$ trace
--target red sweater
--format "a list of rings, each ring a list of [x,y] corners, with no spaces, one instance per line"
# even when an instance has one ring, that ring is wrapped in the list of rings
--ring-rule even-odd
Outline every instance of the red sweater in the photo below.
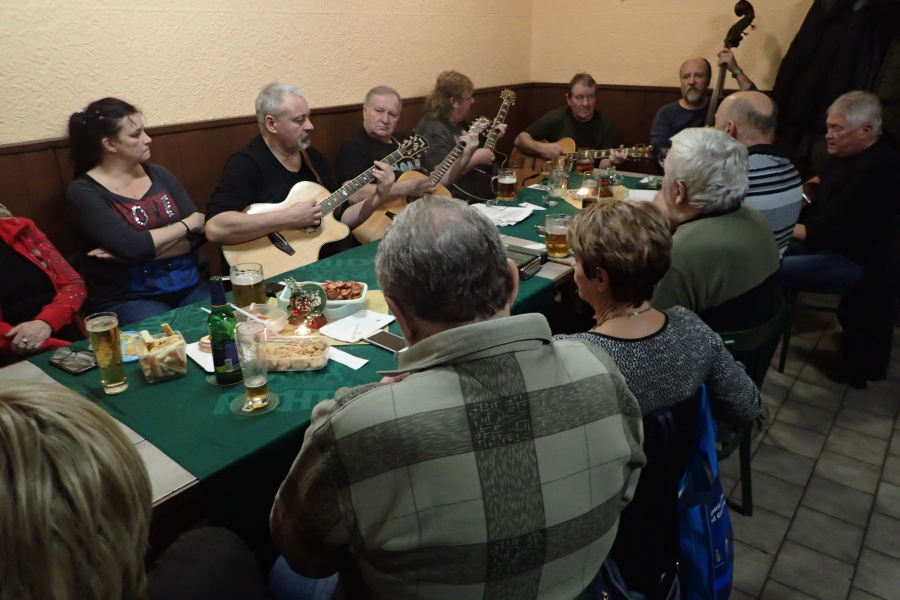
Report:
[[[30,219],[19,217],[0,218],[0,237],[11,248],[27,258],[46,273],[56,290],[56,297],[38,313],[34,320],[43,320],[55,331],[73,322],[80,322],[78,312],[86,297],[86,289],[83,280],[47,238]],[[0,355],[7,356],[11,354],[10,348],[12,339],[4,337],[15,325],[3,321],[2,306],[0,306]],[[40,349],[45,350],[67,345],[69,342],[50,337]]]

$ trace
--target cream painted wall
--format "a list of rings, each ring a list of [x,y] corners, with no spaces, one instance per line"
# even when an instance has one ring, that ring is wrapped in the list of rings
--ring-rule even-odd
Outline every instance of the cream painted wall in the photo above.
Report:
[[[662,86],[677,86],[677,67],[684,58],[700,54],[712,59],[734,17],[731,0],[456,0],[448,14],[447,3],[430,0],[399,0],[383,5],[364,0],[279,0],[261,3],[245,0],[67,0],[0,0],[0,145],[64,136],[67,117],[92,99],[116,94],[142,108],[150,126],[249,115],[259,86],[274,79],[284,79],[304,87],[314,107],[357,103],[372,85],[387,83],[406,96],[425,95],[439,71],[452,67],[468,74],[479,87],[535,81],[566,81],[578,70],[589,70],[601,83]],[[779,62],[813,0],[753,0],[758,28],[736,50],[740,63],[764,90],[770,88]]]
[[[679,65],[688,58],[702,55],[713,63],[729,28],[738,20],[733,11],[734,0],[595,0],[576,2],[569,0],[533,0],[531,80],[545,82],[567,82],[575,72],[584,70],[591,73],[599,83],[628,85],[677,86]],[[756,15],[754,22],[755,27],[734,52],[738,62],[761,89],[771,89],[780,62],[813,2],[809,0],[750,0]],[[726,77],[726,88],[737,88],[732,78]]]
[[[68,116],[91,100],[114,94],[141,107],[150,126],[252,114],[257,89],[269,81],[282,78],[304,88],[314,107],[361,102],[366,91],[377,84],[390,84],[407,97],[426,94],[438,72],[451,67],[463,71],[480,87],[529,81],[531,3],[523,0],[455,0],[448,15],[447,4],[429,0],[396,0],[387,4],[361,0],[281,0],[265,2],[249,0],[67,0],[0,0],[0,144],[64,136]]]

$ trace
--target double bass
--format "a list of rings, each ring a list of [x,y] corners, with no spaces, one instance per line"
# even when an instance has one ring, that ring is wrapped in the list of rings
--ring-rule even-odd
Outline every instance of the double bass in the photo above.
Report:
[[[724,43],[724,47],[728,49],[737,47],[741,41],[745,31],[748,27],[753,28],[752,22],[755,17],[755,12],[751,4],[746,0],[739,0],[736,4],[734,10],[735,14],[740,18],[727,32]],[[724,82],[726,70],[726,65],[719,65],[718,79],[711,96],[705,124],[708,126],[713,126],[715,122],[715,114],[717,110]]]

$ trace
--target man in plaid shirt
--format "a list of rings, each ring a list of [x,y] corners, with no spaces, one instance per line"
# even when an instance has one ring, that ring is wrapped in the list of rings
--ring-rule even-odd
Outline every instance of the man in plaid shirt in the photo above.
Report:
[[[432,599],[575,599],[591,584],[615,537],[619,512],[630,501],[644,460],[640,409],[612,360],[598,347],[573,340],[552,341],[546,318],[538,314],[508,315],[518,290],[517,268],[507,257],[496,227],[474,208],[452,199],[427,197],[408,206],[393,223],[379,247],[376,263],[378,282],[410,348],[397,355],[398,367],[379,383],[337,391],[334,399],[316,405],[302,449],[277,495],[271,517],[271,533],[289,565],[302,576],[320,578],[339,572],[337,598]]]

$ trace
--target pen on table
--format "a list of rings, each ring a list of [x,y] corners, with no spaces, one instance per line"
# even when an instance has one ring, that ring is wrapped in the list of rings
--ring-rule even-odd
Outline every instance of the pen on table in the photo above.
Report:
[[[359,322],[358,321],[355,325],[350,337],[351,340],[356,340],[356,335],[358,331],[359,326]]]

